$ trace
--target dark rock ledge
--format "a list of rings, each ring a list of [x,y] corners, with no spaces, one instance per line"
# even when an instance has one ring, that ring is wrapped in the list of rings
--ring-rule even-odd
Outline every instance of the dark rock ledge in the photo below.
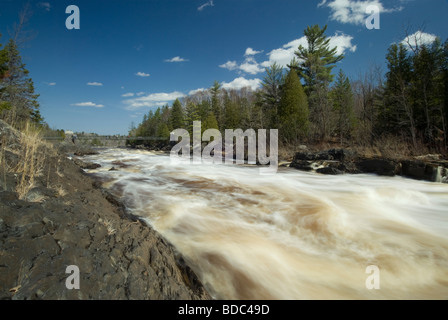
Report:
[[[0,185],[0,299],[105,299],[109,300],[130,299],[210,299],[209,295],[194,273],[174,247],[154,230],[126,212],[121,204],[114,197],[103,190],[75,164],[63,155],[48,158],[44,173],[32,191],[34,195],[26,200],[19,200],[14,190],[18,179],[9,173],[4,176]],[[80,271],[80,290],[67,290],[65,283],[67,278],[66,269],[68,265],[77,265]]]
[[[327,151],[317,152],[300,152],[296,153],[290,167],[305,171],[313,171],[323,174],[330,174],[334,175],[347,173],[352,174],[359,174],[363,173],[372,174],[376,174],[382,176],[395,176],[397,175],[419,180],[448,183],[448,161],[442,159],[442,157],[437,155],[429,155],[400,161],[382,158],[371,158],[361,157],[351,150],[339,149],[332,149]]]

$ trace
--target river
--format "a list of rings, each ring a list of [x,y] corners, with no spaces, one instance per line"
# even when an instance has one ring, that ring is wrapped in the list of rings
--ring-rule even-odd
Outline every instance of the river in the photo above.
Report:
[[[400,177],[380,177],[369,175],[351,175],[329,176],[303,172],[288,168],[279,168],[276,175],[263,176],[256,166],[173,164],[168,156],[145,151],[122,149],[109,149],[82,159],[102,164],[101,168],[89,171],[104,180],[104,186],[123,199],[134,214],[141,217],[175,246],[183,255],[213,297],[219,299],[448,299],[448,185],[411,180]],[[378,277],[373,280],[365,269],[372,265],[378,267]],[[367,289],[366,282],[379,284],[379,289]],[[118,171],[109,171],[114,166]]]

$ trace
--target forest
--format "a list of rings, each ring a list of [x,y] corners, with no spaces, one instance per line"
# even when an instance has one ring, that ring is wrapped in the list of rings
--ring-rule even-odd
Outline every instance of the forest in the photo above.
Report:
[[[225,90],[216,80],[209,90],[201,91],[144,115],[143,120],[137,127],[132,126],[129,133],[131,137],[162,137],[168,140],[171,131],[181,127],[192,132],[193,121],[202,121],[202,131],[213,128],[223,131],[227,129],[279,129],[279,143],[284,148],[293,149],[302,144],[322,148],[329,146],[351,147],[363,150],[376,150],[386,156],[407,156],[431,153],[447,154],[448,94],[448,42],[437,39],[430,45],[422,44],[417,37],[408,39],[407,43],[392,44],[385,55],[387,69],[384,73],[379,66],[372,66],[356,79],[349,79],[342,69],[335,73],[337,63],[345,57],[337,54],[337,47],[330,47],[330,40],[325,34],[327,26],[307,26],[304,31],[308,44],[307,48],[300,46],[286,70],[275,63],[266,69],[261,88],[255,91],[248,88],[237,90]],[[133,141],[134,145],[144,142]]]

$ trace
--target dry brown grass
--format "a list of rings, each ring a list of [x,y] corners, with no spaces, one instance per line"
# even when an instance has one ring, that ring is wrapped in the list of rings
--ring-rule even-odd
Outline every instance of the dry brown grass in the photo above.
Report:
[[[43,166],[44,168],[45,151],[39,152],[39,148],[42,143],[39,130],[28,122],[25,126],[21,138],[21,148],[22,146],[21,158],[15,171],[20,176],[16,189],[20,199],[24,199],[28,194],[28,193],[34,186],[36,177],[42,174]]]
[[[28,121],[24,126],[20,140],[21,147],[20,154],[20,160],[14,171],[18,176],[19,179],[16,187],[16,191],[20,199],[25,199],[30,190],[35,186],[36,178],[43,176],[44,172],[44,168],[47,157],[55,154],[55,152],[51,145],[42,140],[40,129]]]

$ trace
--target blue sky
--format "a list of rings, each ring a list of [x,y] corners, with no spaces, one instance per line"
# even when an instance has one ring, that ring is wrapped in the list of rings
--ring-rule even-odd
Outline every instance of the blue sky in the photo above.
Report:
[[[139,123],[145,113],[154,107],[169,103],[198,89],[210,87],[216,79],[226,88],[257,87],[264,76],[264,67],[275,61],[282,64],[288,63],[300,43],[304,44],[303,31],[307,25],[328,25],[327,35],[332,37],[332,41],[346,57],[337,67],[342,69],[353,79],[376,63],[385,70],[384,59],[389,44],[404,40],[407,26],[413,33],[425,26],[418,39],[429,41],[438,36],[444,41],[448,36],[446,19],[448,12],[447,0],[262,0],[137,0],[83,1],[46,0],[29,2],[33,13],[26,28],[35,35],[20,51],[39,94],[42,114],[51,127],[104,134],[127,134],[131,122]],[[0,42],[5,43],[22,7],[27,1],[13,0],[0,0]],[[368,30],[365,25],[365,9],[370,3],[380,7],[381,30]],[[64,24],[67,18],[66,7],[73,4],[78,6],[80,11],[80,30],[68,30]]]

